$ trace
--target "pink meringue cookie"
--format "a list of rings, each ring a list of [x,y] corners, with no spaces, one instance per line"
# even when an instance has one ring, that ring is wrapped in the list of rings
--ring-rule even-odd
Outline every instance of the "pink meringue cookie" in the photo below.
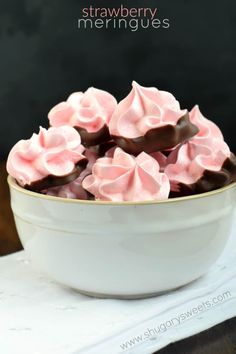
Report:
[[[184,144],[180,146],[175,150],[171,152],[167,159],[167,165],[164,170],[170,181],[172,192],[178,192],[182,189],[187,190],[188,193],[195,192],[205,192],[212,189],[215,189],[215,183],[222,183],[217,180],[217,176],[222,173],[221,171],[225,162],[230,158],[231,154],[229,147],[223,140],[206,137],[206,138],[201,137],[200,139],[195,137]],[[221,178],[223,185],[217,185],[216,188],[222,187],[225,183],[229,183],[227,173]]]
[[[101,142],[110,140],[110,137],[108,129],[108,125],[111,117],[117,105],[116,99],[108,92],[91,87],[84,93],[80,92],[76,92],[70,95],[66,101],[58,104],[50,110],[48,116],[51,126],[57,127],[63,125],[67,125],[77,128],[81,135],[82,143],[88,146],[96,145]]]
[[[121,148],[116,148],[113,157],[104,157],[97,160],[92,169],[92,175],[87,176],[83,181],[83,188],[87,190],[99,200],[110,201],[130,201],[161,200],[168,198],[170,187],[168,178],[165,174],[159,172],[159,165],[157,161],[144,152],[138,155],[136,158],[126,153]]]
[[[189,113],[190,121],[198,127],[199,131],[194,137],[195,138],[211,138],[224,140],[224,138],[218,126],[212,121],[204,117],[200,110],[198,105],[195,105]]]
[[[62,126],[58,128],[50,128],[47,130],[41,127],[40,128],[39,134],[33,134],[31,138],[27,140],[21,140],[14,146],[10,152],[7,163],[7,170],[9,174],[17,180],[20,185],[26,188],[34,190],[40,190],[46,188],[63,184],[67,181],[68,183],[78,177],[82,169],[86,168],[87,160],[83,154],[84,148],[81,144],[80,134],[70,126]]]
[[[133,87],[128,96],[119,103],[111,118],[109,125],[110,134],[117,144],[127,152],[137,154],[143,151],[150,153],[151,152],[163,150],[173,147],[196,134],[198,130],[196,126],[190,123],[187,110],[181,110],[178,102],[171,93],[164,91],[159,91],[156,87],[149,88],[143,87],[134,82],[132,84]]]
[[[116,136],[124,136],[130,138],[136,138],[144,135],[150,129],[161,127],[167,124],[175,125],[179,119],[188,112],[185,110],[181,110],[178,102],[171,93],[164,91],[160,91],[156,88],[153,87],[149,88],[143,87],[134,81],[132,84],[132,89],[128,96],[119,103],[112,117],[109,125],[110,133]]]
[[[213,187],[214,183],[208,183],[204,182],[204,175],[207,171],[216,172],[220,172],[225,161],[233,157],[228,146],[224,141],[223,135],[215,123],[203,116],[197,104],[190,112],[190,120],[198,127],[199,132],[186,143],[171,152],[167,159],[167,166],[165,170],[170,180],[172,191],[178,191],[180,185],[189,186],[190,191],[199,188],[204,188],[206,191]],[[228,176],[226,176],[228,172],[226,174],[224,179],[226,184]],[[201,180],[201,187],[197,186]]]

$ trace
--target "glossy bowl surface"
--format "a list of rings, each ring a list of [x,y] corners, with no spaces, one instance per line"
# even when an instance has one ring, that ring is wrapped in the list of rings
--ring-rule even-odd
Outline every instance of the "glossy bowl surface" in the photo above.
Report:
[[[89,295],[106,297],[129,298],[147,297],[182,286],[196,279],[205,273],[222,252],[229,236],[233,218],[234,207],[236,202],[236,183],[211,192],[188,197],[170,199],[166,201],[136,202],[126,202],[120,203],[112,202],[84,201],[52,197],[28,191],[18,186],[14,179],[9,176],[8,181],[10,187],[12,208],[19,236],[29,257],[37,268],[59,282]]]

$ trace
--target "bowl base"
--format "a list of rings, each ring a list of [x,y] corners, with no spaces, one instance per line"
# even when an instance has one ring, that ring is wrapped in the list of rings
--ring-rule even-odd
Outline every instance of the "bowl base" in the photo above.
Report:
[[[114,294],[105,294],[101,293],[93,292],[77,289],[72,289],[75,290],[77,292],[81,293],[80,294],[96,298],[105,299],[113,299],[128,300],[132,300],[141,299],[150,298],[158,296],[172,292],[181,288],[187,284],[180,286],[169,290],[156,292],[151,293],[135,294],[128,295]]]

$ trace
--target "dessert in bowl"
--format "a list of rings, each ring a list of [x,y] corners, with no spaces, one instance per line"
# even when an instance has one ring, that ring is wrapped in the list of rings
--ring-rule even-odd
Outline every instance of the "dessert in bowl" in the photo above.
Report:
[[[116,100],[96,90],[89,91],[89,99],[84,101],[81,109],[81,97],[69,110],[68,105],[50,110],[49,118],[51,126],[48,130],[42,128],[28,140],[17,143],[10,152],[7,165],[11,195],[11,203],[19,235],[26,251],[35,266],[59,282],[90,295],[108,297],[134,298],[150,296],[185,285],[204,274],[220,255],[227,241],[232,223],[236,193],[236,159],[225,142],[219,129],[214,123],[203,117],[197,106],[189,113],[180,109],[179,104],[171,94],[152,88],[143,88],[134,82],[131,94],[117,105]],[[93,128],[101,133],[101,125],[97,123],[97,117],[104,117],[109,134],[99,141],[90,134]],[[83,139],[77,125],[81,120],[88,129]]]

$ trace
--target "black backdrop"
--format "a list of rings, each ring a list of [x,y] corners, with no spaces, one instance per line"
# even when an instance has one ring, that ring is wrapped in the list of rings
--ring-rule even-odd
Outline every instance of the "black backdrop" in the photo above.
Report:
[[[235,131],[236,127],[235,102],[236,80],[236,0],[215,1],[197,0],[131,0],[125,1],[39,0],[0,0],[0,120],[0,157],[5,157],[14,143],[21,138],[27,138],[42,125],[47,126],[47,112],[53,105],[67,97],[72,91],[85,90],[89,85],[108,90],[120,99],[128,93],[132,78],[146,86],[156,85],[158,88],[172,91],[180,101],[183,108],[190,108],[197,102],[204,114],[216,122],[223,131],[226,140],[231,146],[232,150],[236,151]],[[82,30],[77,28],[77,20],[81,15],[81,8],[89,5],[118,7],[121,3],[129,7],[158,7],[158,18],[170,18],[170,29],[150,29],[133,32],[126,30],[108,30],[104,29]]]

